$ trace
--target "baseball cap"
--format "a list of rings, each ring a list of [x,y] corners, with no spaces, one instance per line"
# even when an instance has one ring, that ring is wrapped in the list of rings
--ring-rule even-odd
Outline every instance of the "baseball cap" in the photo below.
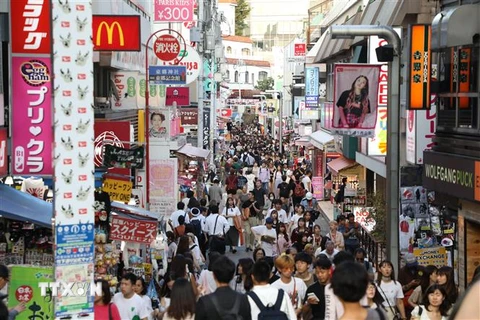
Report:
[[[306,199],[309,200],[311,200],[313,198],[313,194],[310,192],[309,191],[306,195]]]
[[[273,219],[271,217],[267,217],[265,221],[266,224],[273,224]]]
[[[416,266],[418,264],[417,259],[413,254],[414,253],[407,253],[404,258],[406,265],[410,267],[411,266]]]

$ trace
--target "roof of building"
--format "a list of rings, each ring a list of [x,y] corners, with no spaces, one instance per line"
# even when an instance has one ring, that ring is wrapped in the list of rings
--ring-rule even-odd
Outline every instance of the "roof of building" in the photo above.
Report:
[[[270,67],[270,62],[261,60],[253,60],[241,59],[244,63],[245,65],[249,66],[266,67]],[[240,59],[227,58],[227,64],[230,64],[237,65]]]
[[[249,43],[253,43],[253,42],[249,37],[233,35],[228,35],[226,36],[222,36],[223,40],[227,41],[238,42]]]

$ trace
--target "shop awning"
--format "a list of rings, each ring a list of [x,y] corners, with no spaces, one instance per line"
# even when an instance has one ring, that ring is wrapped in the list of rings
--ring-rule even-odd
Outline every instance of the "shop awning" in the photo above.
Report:
[[[0,184],[0,213],[3,217],[15,220],[26,221],[30,222],[43,227],[52,228],[53,204],[37,198],[31,195],[17,190],[7,185]]]
[[[330,143],[334,141],[334,136],[327,132],[323,130],[319,130],[314,132],[309,135],[310,143],[317,148],[323,150],[326,144]]]
[[[208,158],[210,154],[210,150],[203,149],[186,144],[178,150],[175,152],[186,155],[193,158],[199,158],[206,159]]]
[[[159,214],[140,208],[133,206],[128,205],[118,202],[114,201],[113,200],[111,204],[113,212],[119,212],[123,211],[128,213],[132,213],[139,216],[143,216],[150,219],[157,219],[158,221],[159,215]]]
[[[312,146],[312,145],[309,139],[307,138],[300,138],[294,141],[294,145],[299,146],[307,147]]]
[[[342,156],[328,163],[327,164],[328,168],[334,172],[336,174],[337,174],[341,171],[354,166],[357,164],[355,161],[349,159]]]

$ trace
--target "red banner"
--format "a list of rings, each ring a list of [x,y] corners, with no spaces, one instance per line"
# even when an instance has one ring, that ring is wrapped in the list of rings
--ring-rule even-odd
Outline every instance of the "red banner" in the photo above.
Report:
[[[157,233],[157,222],[153,221],[148,221],[132,219],[114,216],[112,220],[112,224],[110,234],[110,239],[130,242],[150,244],[156,237]]]
[[[103,167],[104,145],[111,145],[122,148],[129,149],[130,145],[128,142],[131,140],[130,133],[130,121],[96,121],[94,125],[94,132],[95,136],[94,147],[95,153],[94,157],[95,167]],[[117,168],[115,169],[109,169],[108,172],[123,175],[130,175],[130,169],[121,169]]]
[[[93,31],[94,51],[141,51],[141,43],[140,36],[141,32],[140,27],[140,15],[93,15],[92,25]]]
[[[50,1],[10,0],[11,16],[11,29],[16,32],[11,38],[12,50],[12,54],[29,54],[32,56],[36,56],[40,54],[51,54],[51,30],[50,25],[51,17],[50,19],[51,12]]]
[[[7,153],[7,138],[8,140],[7,133],[7,129],[5,128],[0,128],[0,176],[3,176],[8,174],[8,163],[7,158],[8,160]]]
[[[189,94],[189,88],[187,87],[167,87],[166,90],[166,106],[174,106],[175,102],[177,106],[188,106],[190,105]]]
[[[196,108],[181,108],[183,109],[179,109],[181,118],[181,124],[184,125],[197,125],[198,123],[198,109]]]

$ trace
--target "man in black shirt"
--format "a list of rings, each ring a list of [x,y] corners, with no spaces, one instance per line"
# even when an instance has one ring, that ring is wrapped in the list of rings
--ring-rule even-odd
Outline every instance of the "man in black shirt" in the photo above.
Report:
[[[325,308],[326,304],[325,297],[325,286],[330,282],[331,276],[331,271],[332,263],[328,258],[321,256],[315,262],[315,274],[317,278],[317,282],[311,285],[307,289],[305,299],[306,302],[302,309],[303,314],[311,312],[313,316],[312,320],[323,320],[325,317]]]
[[[265,190],[262,186],[262,182],[259,180],[257,180],[255,184],[255,188],[253,189],[255,201],[257,202],[257,207],[263,210],[263,208],[265,204],[265,199],[266,195],[267,195]]]
[[[255,194],[253,190],[248,193],[249,197],[248,200],[245,201],[242,206],[242,212],[243,228],[244,232],[245,240],[246,251],[252,251],[254,246],[255,237],[250,228],[259,225],[259,221],[258,218],[259,214],[263,208],[263,204],[260,208],[260,206],[255,199]]]

